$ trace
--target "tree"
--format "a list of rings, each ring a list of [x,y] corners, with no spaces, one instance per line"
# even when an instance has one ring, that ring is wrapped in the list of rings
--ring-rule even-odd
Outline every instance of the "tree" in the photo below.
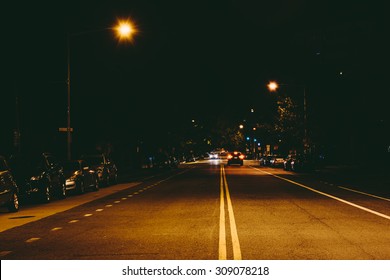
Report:
[[[282,146],[286,149],[295,149],[302,144],[302,132],[303,124],[301,118],[298,117],[297,106],[294,102],[291,97],[287,97],[279,96],[277,103],[277,114],[274,126],[275,132],[277,139],[276,140],[280,142],[281,140]]]

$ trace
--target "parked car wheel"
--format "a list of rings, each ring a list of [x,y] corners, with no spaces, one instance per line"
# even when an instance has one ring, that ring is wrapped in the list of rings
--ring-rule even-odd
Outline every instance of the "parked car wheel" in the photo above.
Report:
[[[84,182],[82,181],[80,181],[78,182],[77,191],[80,195],[81,194],[85,193],[85,189]]]
[[[45,203],[49,203],[51,201],[52,197],[51,191],[51,187],[49,183],[47,183],[44,188],[43,190],[42,197],[41,197],[43,202]]]
[[[7,206],[7,208],[9,212],[15,212],[19,211],[19,197],[17,192],[13,192],[12,197],[12,199]]]
[[[110,177],[110,184],[112,185],[116,185],[117,183],[117,174],[116,174],[112,177]]]
[[[99,189],[99,183],[97,178],[95,178],[95,180],[94,184],[92,188],[93,191],[98,191]]]
[[[60,188],[58,198],[61,199],[65,199],[66,197],[66,187],[65,180],[62,184],[61,189]]]

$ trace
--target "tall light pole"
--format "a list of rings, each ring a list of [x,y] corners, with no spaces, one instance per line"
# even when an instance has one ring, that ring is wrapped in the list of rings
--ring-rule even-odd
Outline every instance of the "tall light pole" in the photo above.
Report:
[[[282,86],[298,86],[303,88],[303,98],[304,124],[304,138],[303,140],[304,150],[305,154],[307,152],[308,144],[309,144],[308,141],[307,122],[307,109],[306,90],[306,86],[304,85],[286,84],[278,84],[278,83],[274,81],[270,81],[267,85],[268,89],[273,92],[277,90],[279,87],[279,85]]]
[[[68,33],[67,38],[67,125],[66,129],[67,135],[67,159],[71,161],[71,144],[72,140],[71,133],[74,130],[71,126],[71,92],[70,87],[71,83],[70,82],[71,78],[70,74],[71,70],[70,61],[71,63],[70,56],[70,40],[72,36],[77,36],[89,33],[92,33],[109,30],[115,30],[116,36],[120,42],[124,41],[128,41],[133,42],[134,36],[138,31],[135,25],[128,19],[122,20],[124,19],[118,19],[117,25],[111,28],[107,28],[95,30],[91,30],[82,32],[74,33]]]

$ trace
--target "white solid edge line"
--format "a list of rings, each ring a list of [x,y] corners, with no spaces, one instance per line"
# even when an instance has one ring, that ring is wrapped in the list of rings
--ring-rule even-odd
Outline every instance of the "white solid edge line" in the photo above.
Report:
[[[356,204],[345,200],[335,196],[322,192],[307,186],[291,180],[285,178],[265,171],[259,169],[254,167],[252,167],[252,168],[264,173],[265,173],[277,178],[291,183],[307,189],[309,190],[341,202],[359,209],[370,213],[386,219],[390,220],[390,216],[388,216],[379,212],[370,209]]]
[[[361,194],[372,197],[383,200],[388,201],[390,201],[390,199],[388,198],[382,197],[367,193],[356,190],[341,186],[338,186],[339,188],[353,192]]]

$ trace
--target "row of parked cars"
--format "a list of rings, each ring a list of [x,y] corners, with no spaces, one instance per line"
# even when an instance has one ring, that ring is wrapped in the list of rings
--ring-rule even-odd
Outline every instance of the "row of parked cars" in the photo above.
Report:
[[[278,155],[267,155],[260,158],[260,166],[278,167],[277,168],[281,167],[285,170],[293,171],[297,172],[302,171],[312,171],[316,166],[315,162],[311,156],[302,154],[290,154],[286,156]]]
[[[72,192],[81,194],[90,189],[96,191],[101,187],[105,187],[117,183],[117,167],[110,159],[103,154],[93,154],[80,156],[80,159],[60,162],[53,154],[45,152],[34,156],[11,156],[7,161],[5,157],[0,156],[0,206],[6,206],[10,212],[14,212],[19,210],[19,200],[36,200],[48,203],[54,198],[63,199]]]

